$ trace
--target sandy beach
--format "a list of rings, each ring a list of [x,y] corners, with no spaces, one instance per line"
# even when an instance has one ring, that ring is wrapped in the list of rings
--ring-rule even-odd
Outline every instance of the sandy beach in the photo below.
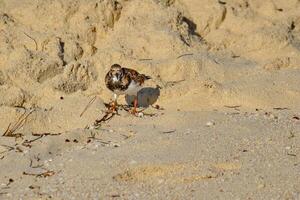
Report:
[[[224,0],[220,1],[204,0],[36,0],[0,0],[0,199],[200,199],[287,199],[296,200],[300,199],[300,25],[300,0]],[[107,105],[112,99],[112,93],[106,88],[104,78],[111,65],[117,63],[153,77],[138,94],[140,115],[136,117],[126,111],[132,102],[132,96],[119,97],[120,108],[118,114],[107,113]]]

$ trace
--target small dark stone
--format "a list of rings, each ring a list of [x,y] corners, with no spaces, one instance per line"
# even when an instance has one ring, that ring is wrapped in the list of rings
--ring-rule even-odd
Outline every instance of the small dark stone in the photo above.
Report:
[[[293,119],[298,120],[300,120],[300,117],[296,116],[294,116]]]

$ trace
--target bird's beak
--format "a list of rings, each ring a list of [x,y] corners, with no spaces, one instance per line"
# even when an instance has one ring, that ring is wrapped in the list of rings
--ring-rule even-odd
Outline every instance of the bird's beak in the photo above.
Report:
[[[118,81],[120,81],[121,80],[122,74],[120,73],[118,73],[117,76]]]

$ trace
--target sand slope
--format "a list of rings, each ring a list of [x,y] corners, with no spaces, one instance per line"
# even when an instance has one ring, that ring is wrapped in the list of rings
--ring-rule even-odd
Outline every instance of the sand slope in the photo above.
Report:
[[[34,1],[0,0],[0,135],[4,133],[10,123],[11,127],[21,118],[32,112],[14,133],[22,133],[23,138],[0,137],[1,151],[0,195],[12,199],[26,194],[29,199],[34,197],[47,199],[49,195],[58,199],[67,199],[70,191],[72,197],[77,198],[82,195],[90,198],[153,199],[170,198],[205,198],[218,199],[246,198],[259,199],[267,195],[272,199],[299,198],[299,184],[295,178],[299,171],[298,160],[299,141],[293,138],[299,137],[300,79],[300,2],[296,0],[266,0],[228,0],[224,1],[196,0],[56,0]],[[139,94],[140,106],[159,105],[163,110],[148,108],[145,114],[155,114],[155,117],[134,118],[124,111],[96,130],[84,129],[105,114],[104,102],[109,102],[112,94],[105,88],[104,77],[110,66],[115,63],[135,69],[153,77]],[[49,177],[26,176],[21,173],[38,173],[45,168],[51,168],[56,172]],[[24,141],[37,138],[31,134],[47,134],[36,141],[32,147],[24,146]],[[95,102],[80,116],[85,107],[95,95]],[[91,140],[90,134],[100,135],[101,141]],[[131,97],[122,98],[119,103],[130,103]],[[245,157],[241,157],[244,146],[249,147]],[[212,129],[207,129],[206,122],[212,125]],[[13,176],[14,182],[6,183]],[[210,194],[202,194],[209,189]]]

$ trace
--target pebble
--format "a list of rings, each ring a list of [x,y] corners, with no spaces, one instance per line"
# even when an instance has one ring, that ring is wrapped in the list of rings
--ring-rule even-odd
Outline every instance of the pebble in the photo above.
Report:
[[[113,147],[120,147],[120,144],[115,143],[114,142]]]
[[[267,186],[264,184],[258,184],[257,188],[260,189],[265,188]]]
[[[134,160],[132,160],[128,163],[130,164],[133,165],[131,164],[136,164],[138,162]]]
[[[144,117],[144,114],[141,112],[139,112],[138,115],[138,117],[142,117],[140,118]]]
[[[206,126],[210,127],[215,125],[215,122],[211,121],[210,121],[206,123]]]
[[[277,119],[277,116],[276,116],[272,114],[271,114],[268,116],[272,119]]]

